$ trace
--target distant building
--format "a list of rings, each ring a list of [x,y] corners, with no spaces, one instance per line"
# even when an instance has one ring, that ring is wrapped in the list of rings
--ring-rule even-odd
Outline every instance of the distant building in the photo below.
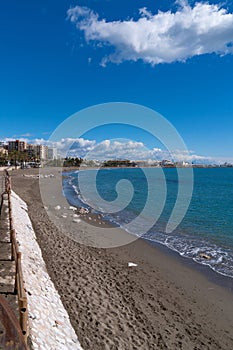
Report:
[[[8,153],[8,145],[5,145],[7,144],[3,141],[0,141],[0,156],[7,155]]]
[[[28,144],[27,146],[27,150],[28,156],[32,158],[36,158],[42,160],[46,160],[48,156],[48,147],[44,145]]]
[[[36,153],[39,159],[44,160],[46,160],[48,157],[48,147],[44,145],[35,145],[36,149]]]
[[[147,160],[136,160],[136,163],[137,167],[143,168],[144,167],[159,167],[161,165],[161,161],[157,160],[153,160],[149,159]]]
[[[34,146],[36,145],[33,144],[27,144],[27,153],[29,158],[34,158],[35,156],[35,150]]]
[[[13,141],[9,141],[8,144],[8,151],[10,152],[15,151],[22,152],[26,151],[27,147],[27,143],[23,141],[17,140]]]
[[[3,146],[0,146],[0,156],[7,155],[8,154],[8,150]]]
[[[180,162],[176,162],[175,165],[178,167],[190,167],[193,165],[189,163],[184,161],[178,161]]]
[[[170,160],[162,160],[161,165],[165,167],[173,167],[174,165],[174,163]]]
[[[57,159],[57,148],[55,147],[48,147],[48,154],[47,158],[48,160],[52,160]]]

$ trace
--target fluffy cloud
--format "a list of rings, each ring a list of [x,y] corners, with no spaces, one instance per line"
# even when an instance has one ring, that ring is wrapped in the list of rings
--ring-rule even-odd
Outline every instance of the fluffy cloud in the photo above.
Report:
[[[177,61],[184,61],[191,57],[204,54],[215,53],[220,55],[233,54],[233,15],[219,5],[198,2],[192,7],[185,1],[179,1],[179,7],[176,12],[169,11],[153,14],[145,8],[139,10],[140,17],[136,20],[132,19],[128,20],[108,21],[105,19],[100,19],[98,14],[86,7],[76,6],[68,10],[68,17],[76,26],[78,30],[83,31],[87,42],[96,42],[99,44],[113,47],[114,52],[110,55],[103,58],[102,63],[103,67],[108,62],[120,63],[126,60],[136,61],[140,59],[147,63],[154,65],[161,63],[169,63]]]
[[[204,162],[210,159],[209,158],[202,156],[197,155],[191,152],[184,150],[173,150],[172,153],[166,150],[158,148],[149,149],[141,142],[134,141],[130,140],[105,140],[99,143],[95,141],[91,141],[82,139],[82,146],[79,141],[74,141],[68,153],[69,155],[78,156],[82,156],[88,159],[96,159],[100,160],[115,159],[145,160],[156,160],[171,159],[175,161],[184,161],[193,162],[191,161]],[[60,143],[56,143],[59,150]],[[63,144],[67,144],[64,138]]]
[[[82,138],[63,138],[60,140],[55,142],[50,140],[46,140],[42,138],[32,140],[20,138],[20,140],[26,141],[28,143],[47,145],[49,147],[56,147],[59,155],[63,157],[80,157],[88,159],[104,160],[111,159],[119,159],[142,160],[150,160],[150,161],[167,159],[177,161],[186,161],[191,162],[195,161],[201,163],[207,162],[211,160],[211,158],[197,155],[193,151],[183,150],[173,150],[170,152],[167,150],[159,148],[155,148],[149,149],[141,142],[123,139],[104,140],[98,144],[96,140],[89,140]],[[13,138],[6,138],[2,141],[6,143]]]
[[[97,159],[101,160],[108,159],[113,159],[117,158],[122,159],[144,159],[146,154],[147,156],[148,154],[148,150],[147,150],[142,142],[138,142],[129,140],[127,141],[109,140],[105,140],[96,145],[97,146],[86,155],[87,158],[92,159]]]
[[[31,141],[32,143],[39,144],[47,145],[49,147],[56,147],[60,156],[64,157],[68,156],[73,157],[79,156],[77,157],[83,157],[89,152],[93,150],[96,145],[96,141],[94,140],[88,140],[81,138],[62,138],[61,140],[54,142],[50,140],[38,139]]]
[[[89,152],[94,149],[96,145],[96,141],[94,140],[89,140],[81,138],[62,138],[61,140],[57,141],[46,140],[42,138],[32,139],[24,138],[20,137],[19,140],[24,141],[29,144],[33,144],[44,145],[49,147],[53,147],[57,148],[58,152],[59,155],[63,157],[70,156],[74,156],[83,157]],[[1,140],[3,142],[7,144],[10,140],[11,141],[16,139],[13,137],[11,138],[5,138]]]
[[[61,155],[71,156],[76,156],[83,157],[94,148],[96,144],[96,140],[86,140],[82,138],[75,139],[71,138],[65,138],[55,143],[55,144],[59,151]],[[66,154],[63,153],[65,152]]]

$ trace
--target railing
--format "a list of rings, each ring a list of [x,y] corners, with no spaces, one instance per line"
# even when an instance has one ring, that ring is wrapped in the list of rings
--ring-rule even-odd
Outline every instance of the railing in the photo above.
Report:
[[[1,295],[0,296],[0,324],[2,329],[0,333],[0,349],[9,350],[28,350],[28,348],[23,338],[21,329],[19,325],[19,323],[16,317],[16,316],[10,307],[6,299],[6,298]]]
[[[8,200],[9,218],[10,230],[11,252],[11,260],[15,262],[16,273],[15,274],[15,282],[14,293],[18,295],[19,321],[25,343],[27,343],[28,331],[28,316],[27,301],[27,297],[24,289],[23,276],[21,262],[21,252],[19,252],[18,244],[16,239],[16,235],[14,227],[12,214],[11,193],[11,179],[9,174],[7,170],[5,172],[5,193],[7,194]]]

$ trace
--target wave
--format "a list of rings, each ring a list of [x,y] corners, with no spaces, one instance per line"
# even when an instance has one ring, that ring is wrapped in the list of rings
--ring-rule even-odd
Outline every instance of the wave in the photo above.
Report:
[[[223,275],[229,277],[233,278],[233,254],[232,250],[212,244],[212,243],[203,239],[198,240],[193,238],[185,237],[185,238],[178,235],[170,235],[168,236],[164,233],[158,233],[148,234],[142,238],[144,238],[149,241],[159,243],[164,245],[170,249],[178,253],[183,257],[190,258],[194,261],[200,264],[208,266],[214,271]]]

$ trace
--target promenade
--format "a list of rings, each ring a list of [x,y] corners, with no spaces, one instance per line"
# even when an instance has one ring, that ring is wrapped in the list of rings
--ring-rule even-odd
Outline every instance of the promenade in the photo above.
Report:
[[[0,174],[0,195],[1,200],[0,211],[0,349],[4,348],[6,350],[14,349],[23,350],[27,348],[24,342],[18,318],[19,318],[18,299],[15,286],[16,270],[16,266],[15,262],[12,258],[12,245],[10,233],[9,205],[7,192],[5,194],[5,180],[4,173],[3,170]]]
[[[21,200],[11,188],[11,176],[6,171],[4,180],[1,175],[1,187],[3,191],[1,210],[0,263],[2,263],[0,274],[1,281],[0,310],[0,350],[26,350],[25,341],[30,349],[45,350],[75,350],[82,349],[75,333],[70,323],[69,316],[65,310],[59,295],[55,288],[47,272],[31,221],[28,215],[28,211],[26,203]]]
[[[0,225],[0,285],[0,294],[4,296],[8,301],[11,305],[16,312],[17,310],[16,295],[14,295],[15,273],[15,264],[13,260],[12,262],[11,255],[10,227],[8,212],[7,194],[4,194],[2,199],[3,199],[1,208]],[[4,193],[4,177],[2,173],[0,175],[0,194]]]

